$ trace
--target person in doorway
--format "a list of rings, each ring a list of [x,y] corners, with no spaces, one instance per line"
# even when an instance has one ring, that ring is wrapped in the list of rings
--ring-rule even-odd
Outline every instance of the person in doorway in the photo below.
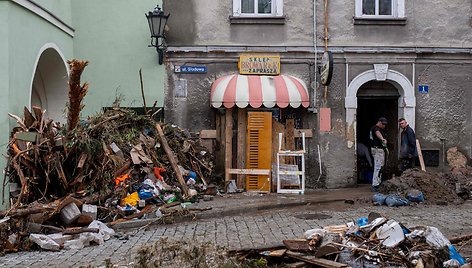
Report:
[[[370,132],[371,148],[371,152],[374,159],[374,166],[372,182],[372,191],[377,192],[380,186],[382,173],[381,170],[383,169],[385,162],[385,151],[383,151],[387,149],[387,143],[386,136],[384,131],[388,122],[385,117],[380,117],[375,125],[371,128]]]
[[[399,118],[399,125],[402,131],[401,130],[400,164],[400,168],[399,166],[401,172],[405,171],[405,170],[413,167],[413,161],[417,154],[416,145],[416,136],[414,130],[409,126],[407,122],[404,118]]]
[[[373,165],[370,152],[368,147],[362,143],[358,143],[357,146],[357,154],[360,159],[365,160],[368,164],[370,168],[373,168]]]

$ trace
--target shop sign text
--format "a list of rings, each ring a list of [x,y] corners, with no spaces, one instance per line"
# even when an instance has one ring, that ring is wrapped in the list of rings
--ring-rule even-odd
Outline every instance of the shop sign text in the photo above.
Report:
[[[241,55],[239,63],[239,74],[259,74],[272,75],[276,75],[280,74],[280,56],[259,56],[245,55]]]

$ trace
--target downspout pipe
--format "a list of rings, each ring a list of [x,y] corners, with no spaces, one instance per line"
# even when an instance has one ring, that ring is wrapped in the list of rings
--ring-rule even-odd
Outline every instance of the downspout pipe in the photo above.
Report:
[[[315,70],[314,83],[313,90],[314,94],[313,103],[313,108],[317,107],[316,106],[316,90],[318,86],[317,83],[317,72],[318,68],[317,61],[318,56],[317,41],[317,27],[316,0],[313,0],[313,42],[315,57]]]

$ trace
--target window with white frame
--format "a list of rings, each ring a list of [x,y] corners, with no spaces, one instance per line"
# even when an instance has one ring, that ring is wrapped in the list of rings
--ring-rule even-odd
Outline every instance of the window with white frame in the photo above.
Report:
[[[256,17],[264,17],[279,16],[283,16],[283,0],[233,0],[233,16]]]
[[[405,0],[355,0],[356,6],[356,14],[355,14],[357,18],[405,18]]]

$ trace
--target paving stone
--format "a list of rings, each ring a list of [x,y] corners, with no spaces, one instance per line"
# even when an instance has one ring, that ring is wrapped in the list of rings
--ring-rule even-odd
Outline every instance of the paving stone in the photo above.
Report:
[[[469,220],[472,216],[472,201],[460,206],[426,206],[395,208],[369,206],[361,208],[353,208],[346,211],[334,211],[324,210],[315,212],[333,216],[329,219],[315,220],[299,219],[293,216],[303,213],[314,213],[310,207],[295,210],[291,209],[265,212],[261,212],[256,215],[242,215],[211,219],[161,226],[151,226],[149,230],[133,231],[128,232],[129,240],[121,240],[113,238],[102,245],[85,248],[81,250],[73,250],[57,252],[23,252],[5,255],[0,257],[0,267],[64,267],[97,266],[104,265],[105,260],[110,258],[113,263],[125,266],[134,261],[138,249],[143,245],[149,245],[164,237],[173,239],[189,241],[193,239],[203,243],[209,242],[232,249],[247,248],[259,246],[280,244],[282,240],[302,237],[305,230],[330,225],[338,225],[367,216],[369,212],[374,211],[385,215],[401,222],[408,226],[424,224],[437,227],[447,236],[454,236],[466,234],[472,232]]]

